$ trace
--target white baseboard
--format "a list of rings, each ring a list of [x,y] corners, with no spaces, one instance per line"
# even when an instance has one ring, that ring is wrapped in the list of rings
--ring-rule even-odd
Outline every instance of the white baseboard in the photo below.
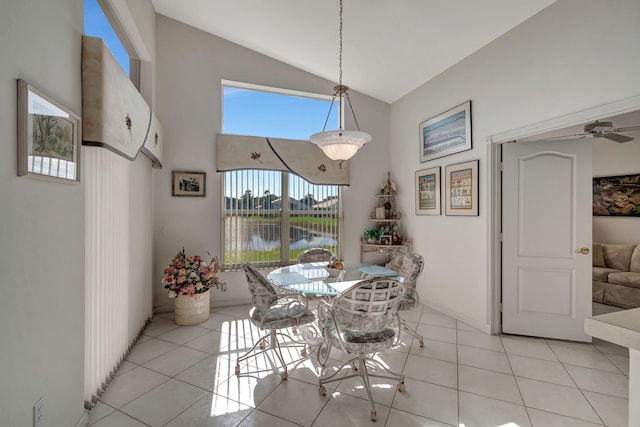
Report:
[[[75,427],[84,427],[88,426],[89,420],[89,411],[85,410],[84,410],[83,414],[77,423],[76,423]]]
[[[211,301],[210,307],[215,308],[226,307],[240,305],[244,305],[251,304],[251,299],[247,297],[248,298],[241,298],[220,300],[216,301],[216,300]],[[174,309],[173,305],[161,305],[154,307],[154,313],[158,314],[161,313],[173,313]]]
[[[213,307],[219,308],[220,307],[226,307],[240,305],[244,305],[251,304],[251,298],[246,297],[248,298],[241,298],[231,299],[220,301],[213,301],[211,305]]]
[[[439,305],[430,301],[426,301],[421,298],[420,302],[426,306],[456,319],[487,334],[491,334],[491,325],[484,323],[479,322],[474,319],[470,318],[464,314],[455,311]]]

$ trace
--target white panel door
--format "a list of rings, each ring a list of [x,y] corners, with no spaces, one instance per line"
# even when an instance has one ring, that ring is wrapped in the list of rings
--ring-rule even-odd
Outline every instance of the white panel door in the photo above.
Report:
[[[584,331],[584,318],[591,316],[592,285],[591,272],[592,214],[591,189],[592,175],[591,140],[513,143],[503,145],[503,260],[502,290],[503,308],[502,329],[505,333],[590,342],[591,338]]]

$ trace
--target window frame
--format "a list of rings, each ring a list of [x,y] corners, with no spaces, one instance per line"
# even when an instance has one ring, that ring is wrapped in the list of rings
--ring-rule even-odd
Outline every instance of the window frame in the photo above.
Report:
[[[339,103],[340,99],[334,99],[333,96],[300,91],[221,79],[221,127],[224,134],[224,116],[225,112],[224,101],[224,88],[228,87],[276,94],[322,100]],[[227,211],[226,206],[226,172],[222,172],[220,182],[221,195],[220,212],[220,254],[222,254],[221,264],[224,271],[233,271],[241,269],[241,264],[237,263],[227,265],[225,258],[226,234],[225,220]],[[280,212],[280,224],[281,230],[289,230],[291,213],[289,188],[290,176],[295,174],[290,172],[278,171],[281,175],[281,195],[282,200]],[[280,261],[274,262],[252,262],[259,268],[269,268],[286,266],[296,262],[290,258],[289,232],[280,234]],[[336,214],[337,223],[336,256],[342,260],[344,225],[343,186],[337,186],[338,210]],[[343,110],[337,107],[337,111],[341,112]],[[297,177],[303,180],[305,178]]]

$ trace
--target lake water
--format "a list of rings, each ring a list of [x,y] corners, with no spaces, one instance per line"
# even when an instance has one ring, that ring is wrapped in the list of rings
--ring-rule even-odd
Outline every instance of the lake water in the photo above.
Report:
[[[235,236],[240,236],[239,242],[241,251],[269,250],[280,247],[280,241],[281,229],[280,224],[266,223],[261,223],[253,221],[249,221],[243,218],[226,218],[226,232],[228,236],[230,231]],[[330,246],[337,246],[337,240],[336,236],[330,233],[325,233],[299,226],[293,226],[289,228],[290,244],[291,250]],[[228,238],[226,242],[228,251],[230,243]]]

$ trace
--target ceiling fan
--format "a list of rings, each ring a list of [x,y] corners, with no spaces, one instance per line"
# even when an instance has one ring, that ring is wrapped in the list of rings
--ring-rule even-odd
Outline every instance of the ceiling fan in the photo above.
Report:
[[[583,132],[578,134],[566,135],[548,138],[543,140],[565,139],[571,137],[588,138],[604,138],[615,142],[622,143],[628,142],[634,140],[634,138],[620,134],[622,133],[636,131],[640,131],[640,126],[623,127],[617,128],[613,127],[613,123],[609,121],[601,121],[596,120],[595,122],[584,125]]]

